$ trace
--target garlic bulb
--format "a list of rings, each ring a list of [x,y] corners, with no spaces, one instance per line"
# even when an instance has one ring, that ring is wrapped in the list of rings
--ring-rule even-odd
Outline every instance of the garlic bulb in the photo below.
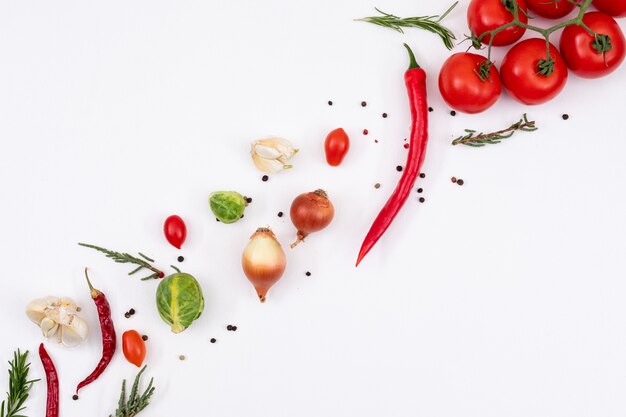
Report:
[[[290,142],[284,139],[276,137],[269,137],[264,139],[258,140],[252,143],[251,150],[252,159],[258,169],[264,172],[271,173],[275,173],[293,166],[286,163],[299,151],[294,148]]]
[[[26,313],[30,320],[39,326],[44,337],[49,338],[55,338],[57,342],[69,347],[75,347],[84,341],[88,333],[87,323],[76,314],[81,310],[71,298],[46,297],[34,300],[27,306]]]

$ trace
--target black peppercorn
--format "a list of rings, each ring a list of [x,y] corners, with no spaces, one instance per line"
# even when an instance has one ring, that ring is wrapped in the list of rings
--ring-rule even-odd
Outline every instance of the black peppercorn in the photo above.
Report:
[[[212,343],[216,343],[216,339],[215,338],[211,338],[210,341]]]
[[[403,167],[399,165],[396,167],[396,169],[399,173],[400,172],[403,170]]]
[[[182,262],[184,261],[184,257],[182,256],[178,256],[177,260],[179,261],[177,262]]]
[[[425,178],[426,176],[426,174],[425,173],[421,173],[419,174],[420,178]]]
[[[148,336],[147,335],[143,335],[142,338],[143,341],[147,341],[148,340]]]
[[[262,177],[262,181],[264,182],[267,182],[269,178],[267,175],[265,175]]]
[[[278,217],[283,217],[283,212],[281,211],[282,212],[278,212]]]
[[[420,203],[424,203],[425,202],[425,198],[424,197],[420,197],[419,200]]]
[[[75,394],[75,395],[72,396],[72,399],[75,401],[79,399],[79,396]]]

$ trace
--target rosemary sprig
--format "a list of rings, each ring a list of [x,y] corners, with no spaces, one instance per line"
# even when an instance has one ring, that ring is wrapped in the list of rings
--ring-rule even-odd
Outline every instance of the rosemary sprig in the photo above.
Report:
[[[83,243],[77,243],[81,246],[94,249],[105,254],[107,258],[111,258],[115,263],[128,263],[138,265],[135,269],[128,273],[128,275],[132,275],[143,269],[147,269],[152,272],[152,274],[141,279],[143,280],[158,279],[164,277],[165,274],[148,262],[154,262],[154,260],[140,252],[137,252],[141,258],[133,256],[127,253],[122,253],[110,250],[94,245]]]
[[[142,394],[138,396],[139,383],[141,376],[147,367],[145,365],[137,375],[135,379],[128,400],[126,397],[126,380],[123,380],[122,384],[121,393],[118,402],[118,406],[115,412],[115,417],[133,417],[135,416],[149,405],[150,399],[154,392],[155,388],[153,385],[153,378],[151,378],[148,386]],[[114,417],[112,414],[108,417]]]
[[[440,15],[411,17],[407,18],[402,18],[389,13],[384,12],[377,8],[374,8],[381,16],[372,16],[359,19],[355,19],[355,21],[361,21],[370,23],[381,26],[390,28],[404,34],[403,27],[413,27],[423,29],[439,35],[447,49],[451,50],[454,46],[454,42],[456,38],[453,32],[439,23],[458,5],[458,0],[444,13]]]
[[[33,384],[40,379],[30,380],[28,378],[30,363],[26,361],[29,353],[28,351],[22,353],[19,349],[13,353],[13,360],[9,362],[10,367],[9,372],[9,388],[7,394],[7,399],[3,401],[0,406],[0,417],[25,417],[21,412],[26,408],[24,404],[28,397]]]
[[[534,121],[529,121],[525,113],[520,120],[506,129],[486,134],[482,133],[483,132],[477,134],[475,130],[465,129],[467,135],[463,135],[453,140],[452,145],[458,145],[460,144],[473,147],[482,147],[488,144],[497,144],[504,140],[513,136],[516,131],[525,131],[530,132],[538,130]]]

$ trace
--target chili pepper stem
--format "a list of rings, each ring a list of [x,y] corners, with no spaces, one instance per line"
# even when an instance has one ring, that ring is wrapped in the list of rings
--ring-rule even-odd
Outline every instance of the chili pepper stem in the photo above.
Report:
[[[408,52],[409,53],[410,61],[409,69],[420,68],[419,64],[417,62],[414,54],[408,44],[404,43],[403,45],[404,45]]]
[[[88,268],[86,267],[84,268],[84,272],[90,291],[91,297],[95,299],[97,296],[101,294],[101,292],[93,287],[93,286],[88,275]]]

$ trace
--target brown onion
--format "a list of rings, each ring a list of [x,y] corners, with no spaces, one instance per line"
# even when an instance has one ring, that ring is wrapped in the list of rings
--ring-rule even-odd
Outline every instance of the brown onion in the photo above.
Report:
[[[268,291],[282,276],[286,267],[286,256],[280,244],[277,240],[273,232],[268,228],[258,228],[256,232],[252,235],[248,243],[243,252],[242,259],[242,265],[244,273],[255,288],[261,302],[265,302],[265,298]]]
[[[297,240],[290,246],[293,248],[301,242],[311,233],[319,231],[323,229],[330,224],[334,216],[334,207],[328,198],[327,194],[324,190],[318,189],[317,191],[302,194],[295,198],[291,206],[290,213],[292,222],[298,231],[297,236]]]

